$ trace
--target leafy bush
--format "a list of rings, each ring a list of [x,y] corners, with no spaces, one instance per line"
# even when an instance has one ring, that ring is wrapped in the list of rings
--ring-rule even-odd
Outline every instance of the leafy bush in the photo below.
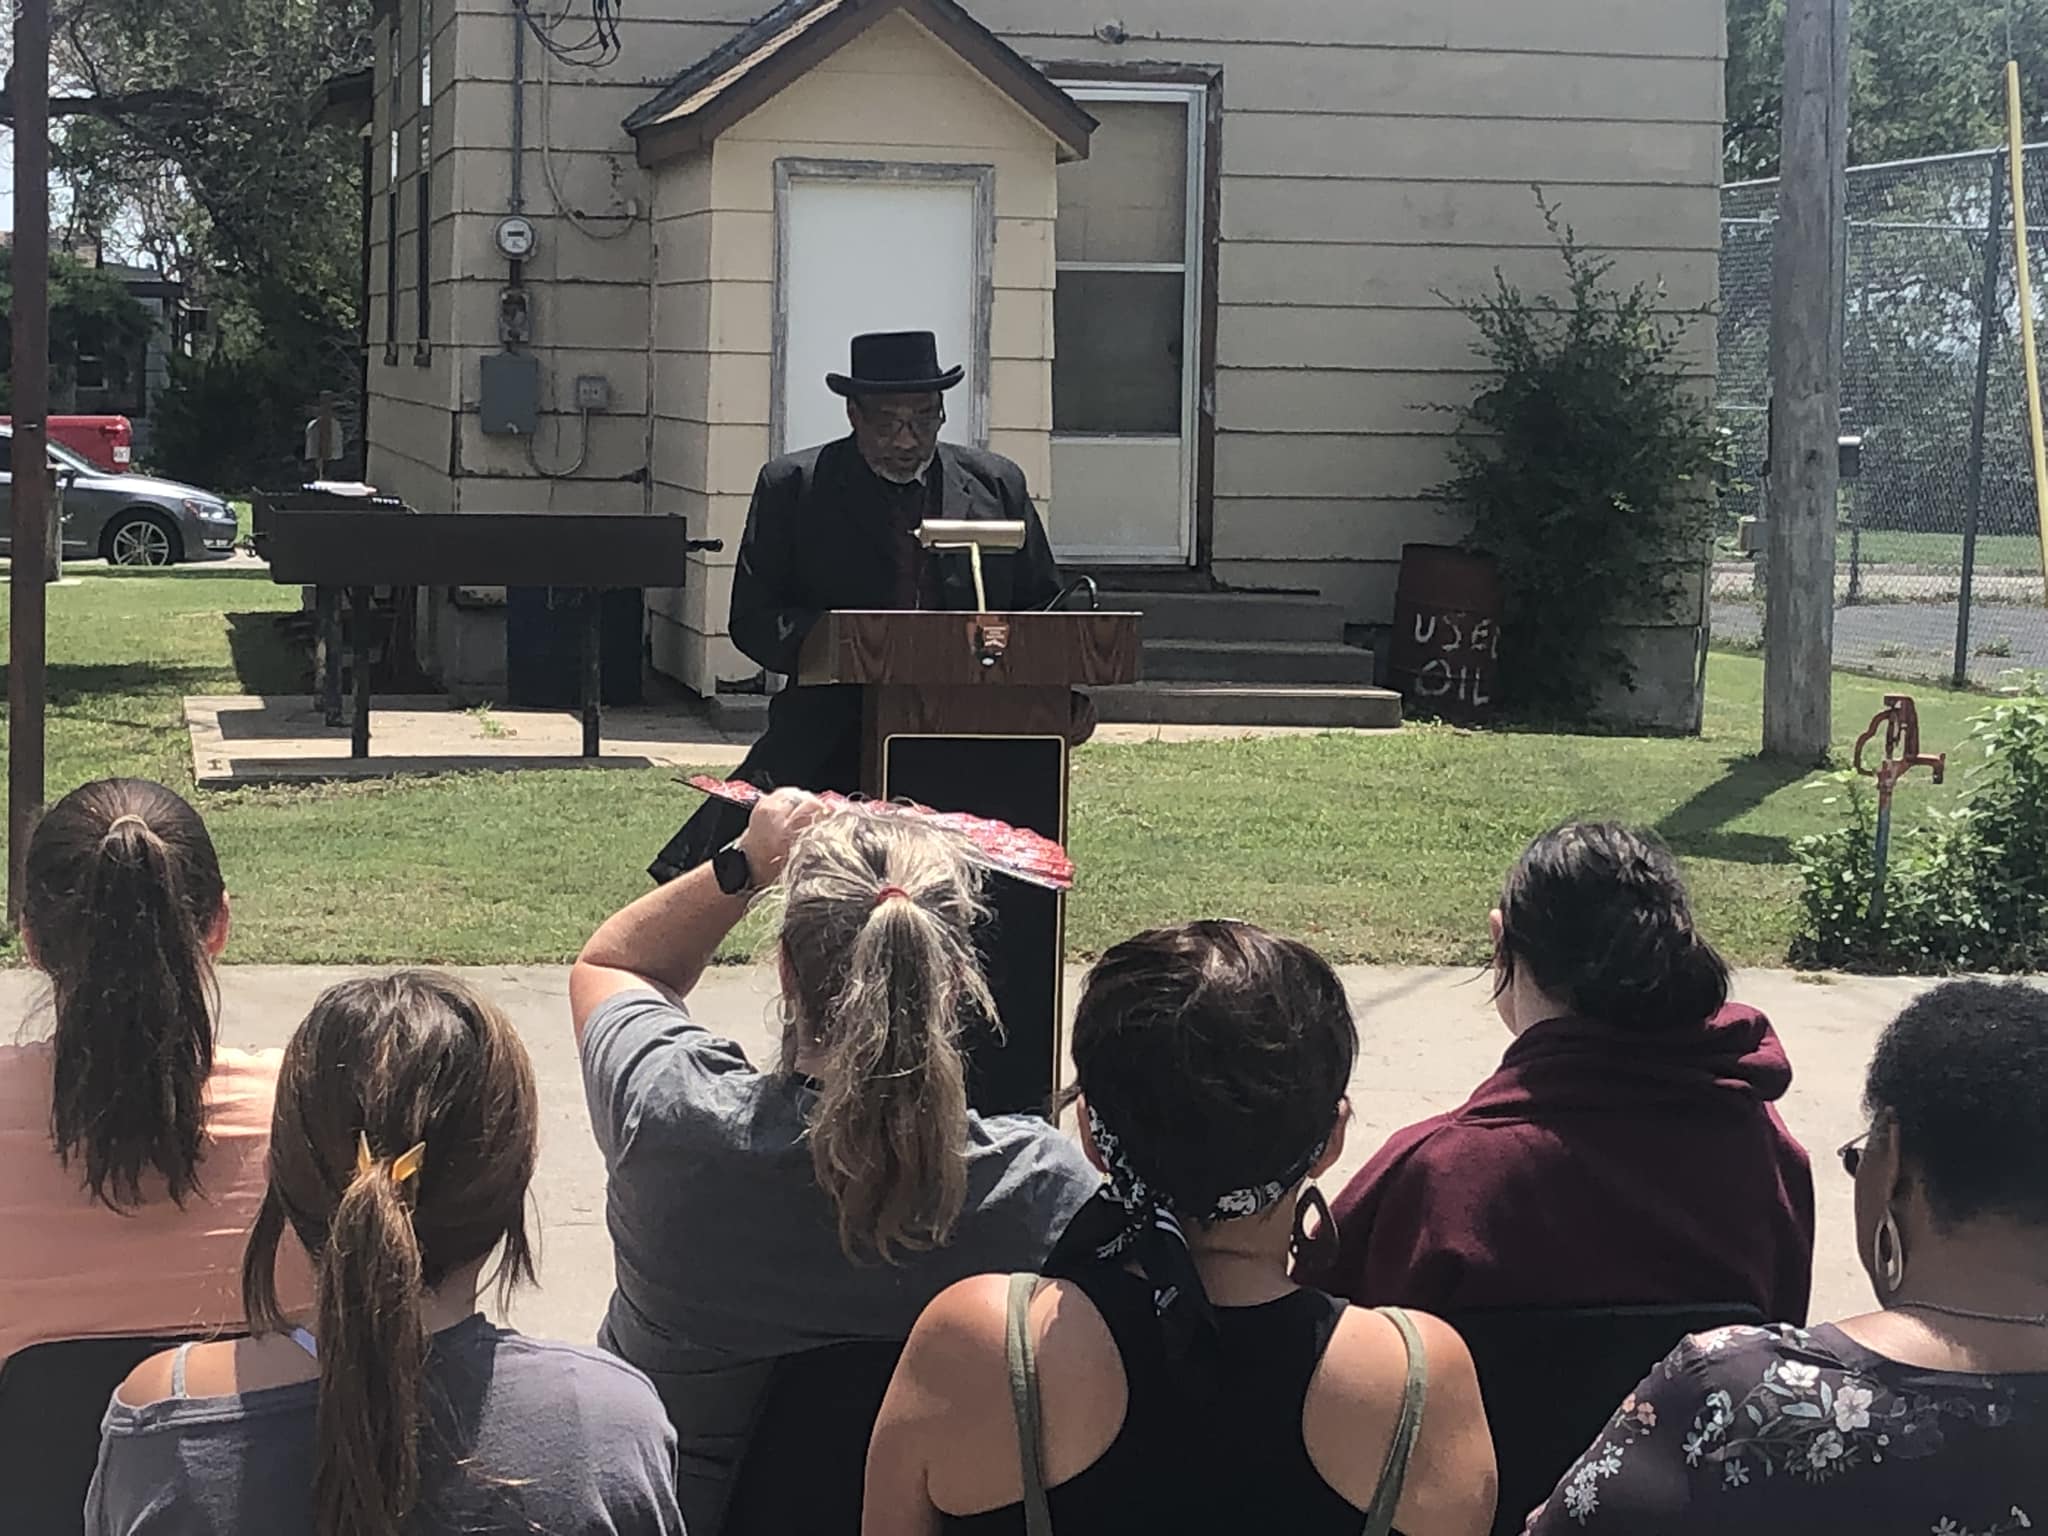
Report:
[[[1566,298],[1525,294],[1499,273],[1485,298],[1456,305],[1480,330],[1475,348],[1496,378],[1463,411],[1452,451],[1456,474],[1439,492],[1468,509],[1474,525],[1468,543],[1497,560],[1503,597],[1502,685],[1507,700],[1519,710],[1552,717],[1582,716],[1612,681],[1634,687],[1632,668],[1618,643],[1617,626],[1671,599],[1678,569],[1704,561],[1717,518],[1714,483],[1724,450],[1696,380],[1689,379],[1678,350],[1698,316],[1671,318],[1661,285],[1645,283],[1621,292],[1607,283],[1613,262],[1587,255],[1539,191],[1538,202],[1559,249],[1569,284]]]
[[[1979,716],[1973,726],[1972,744],[1981,755],[1964,806],[1894,832],[1885,885],[1885,909],[1876,925],[1869,918],[1875,879],[1873,794],[1854,773],[1836,774],[1825,782],[1848,811],[1842,828],[1802,840],[1794,849],[1801,877],[1802,924],[1792,955],[1798,962],[1924,973],[2036,970],[2048,965],[2048,695],[2038,681]]]
[[[159,473],[224,494],[268,484],[304,478],[304,467],[295,461],[308,415],[305,378],[285,359],[217,353],[203,358],[172,358],[170,381],[158,403],[150,466]]]

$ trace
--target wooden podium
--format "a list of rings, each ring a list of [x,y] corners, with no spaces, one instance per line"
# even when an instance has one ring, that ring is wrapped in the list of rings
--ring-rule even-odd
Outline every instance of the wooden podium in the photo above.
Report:
[[[806,638],[797,685],[857,685],[863,689],[861,789],[876,798],[913,800],[936,809],[992,817],[1064,842],[1067,834],[1068,744],[1075,688],[1128,683],[1138,676],[1138,614],[1105,612],[977,614],[945,611],[843,611],[824,614]],[[984,1028],[970,1036],[970,1101],[984,1113],[1046,1113],[1061,1075],[1064,902],[1060,895],[998,874],[988,887],[993,920],[980,945],[1003,1027],[1001,1037]]]

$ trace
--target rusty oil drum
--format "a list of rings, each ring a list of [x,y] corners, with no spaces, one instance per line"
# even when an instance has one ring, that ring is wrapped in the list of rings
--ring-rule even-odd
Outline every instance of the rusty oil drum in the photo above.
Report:
[[[1496,704],[1501,602],[1495,567],[1489,557],[1449,545],[1409,544],[1404,546],[1396,595],[1390,660],[1391,684],[1417,709],[1455,719],[1476,720],[1490,716]]]

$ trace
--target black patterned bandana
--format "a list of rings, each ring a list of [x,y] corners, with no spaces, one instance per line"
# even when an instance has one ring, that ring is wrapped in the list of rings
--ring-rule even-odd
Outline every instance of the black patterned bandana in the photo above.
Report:
[[[1117,1136],[1090,1103],[1087,1107],[1089,1135],[1109,1175],[1104,1188],[1075,1216],[1047,1263],[1047,1274],[1057,1277],[1089,1263],[1134,1263],[1152,1287],[1155,1310],[1165,1334],[1169,1362],[1185,1364],[1207,1351],[1217,1337],[1217,1321],[1186,1240],[1182,1220],[1169,1193],[1153,1188],[1131,1163]],[[1302,1182],[1328,1145],[1320,1142],[1281,1178],[1222,1194],[1206,1210],[1188,1217],[1202,1225],[1260,1215],[1274,1207]]]

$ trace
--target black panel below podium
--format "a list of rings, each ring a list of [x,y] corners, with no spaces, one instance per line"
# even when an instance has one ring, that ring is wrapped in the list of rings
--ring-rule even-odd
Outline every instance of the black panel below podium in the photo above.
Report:
[[[1001,1037],[983,1024],[969,1035],[970,1103],[983,1114],[1049,1113],[1060,1065],[1064,899],[1057,893],[999,874],[989,881],[988,895],[993,915],[978,943],[1004,1028]],[[1067,779],[1067,744],[1059,737],[896,736],[886,742],[882,753],[884,798],[913,800],[936,809],[989,817],[1057,839],[1062,837]]]

